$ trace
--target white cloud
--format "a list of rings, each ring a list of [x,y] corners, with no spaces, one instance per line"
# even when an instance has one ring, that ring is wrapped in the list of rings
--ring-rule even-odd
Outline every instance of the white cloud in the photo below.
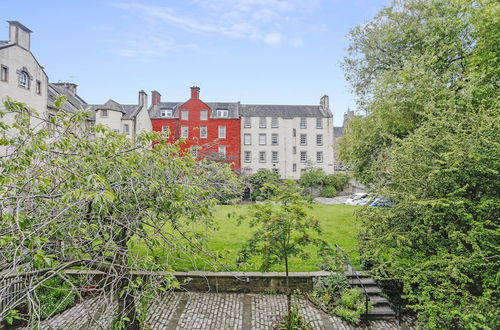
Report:
[[[282,39],[282,35],[279,33],[270,33],[266,35],[265,34],[263,41],[264,39],[264,42],[270,45],[277,45],[281,43]]]

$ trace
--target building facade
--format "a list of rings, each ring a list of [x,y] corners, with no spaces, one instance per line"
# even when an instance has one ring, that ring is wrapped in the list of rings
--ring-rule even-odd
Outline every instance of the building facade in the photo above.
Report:
[[[186,141],[181,147],[182,152],[188,152],[198,159],[202,158],[230,163],[233,169],[241,168],[240,159],[241,144],[240,139],[240,123],[238,107],[236,103],[205,103],[199,98],[200,88],[195,86],[191,90],[191,98],[185,102],[161,102],[161,95],[156,91],[152,91],[152,105],[149,110],[153,131],[169,133],[169,141],[175,141],[182,138]]]
[[[243,171],[248,174],[254,173],[260,169],[268,169],[280,174],[281,179],[299,179],[302,172],[307,168],[313,167],[322,169],[328,174],[334,173],[333,137],[333,129],[332,114],[329,108],[328,95],[321,98],[320,105],[316,106],[312,105],[301,106],[297,105],[240,105],[241,123],[241,135],[242,146],[241,161]]]

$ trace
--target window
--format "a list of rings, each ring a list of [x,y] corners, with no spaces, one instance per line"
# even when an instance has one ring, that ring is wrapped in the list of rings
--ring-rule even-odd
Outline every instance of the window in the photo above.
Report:
[[[208,131],[207,126],[201,126],[200,129],[200,138],[206,139],[208,134]]]
[[[323,161],[323,152],[321,151],[317,151],[316,154],[316,159],[317,163],[322,163]]]
[[[41,81],[37,80],[36,83],[36,94],[41,95]]]
[[[220,109],[219,109],[215,112],[217,112],[217,117],[222,118],[227,118],[228,116],[228,110]]]
[[[259,134],[259,145],[266,145],[267,141],[266,141],[267,139],[266,134]]]
[[[244,120],[244,128],[251,128],[251,118],[249,117],[245,117]]]
[[[276,168],[272,168],[272,172],[276,174],[279,174],[279,170]]]
[[[316,118],[316,128],[321,129],[323,128],[323,118]]]
[[[300,161],[301,163],[305,163],[307,160],[307,152],[305,151],[301,151],[300,154]]]
[[[278,128],[278,118],[276,117],[272,117],[271,122],[271,127],[274,128]]]
[[[271,145],[275,145],[274,146],[278,145],[278,140],[279,142],[278,135],[279,134],[272,134],[271,141]]]
[[[188,126],[181,126],[181,137],[184,138],[188,138]]]
[[[249,163],[251,162],[251,151],[245,151],[244,154],[244,162]]]
[[[196,146],[191,146],[190,149],[191,156],[194,158],[197,158],[198,156],[198,147]]]
[[[298,164],[294,163],[292,165],[292,170],[293,172],[297,172],[297,165]]]
[[[305,134],[300,134],[300,145],[302,146],[306,146],[307,144],[307,135]]]
[[[206,110],[201,110],[200,113],[200,120],[207,120],[208,118],[208,111]]]
[[[297,149],[296,146],[293,146],[292,151],[293,154],[296,154],[297,153]]]
[[[219,146],[218,149],[219,155],[224,158],[226,157],[226,146]]]
[[[259,120],[259,128],[266,128],[266,117],[260,117]]]
[[[182,110],[181,113],[181,120],[188,120],[189,116],[189,114],[188,110]]]
[[[302,117],[301,119],[300,117],[300,128],[303,129],[307,128],[307,118]]]
[[[169,126],[162,126],[162,133],[168,135],[170,135],[170,130]]]
[[[251,134],[246,133],[245,135],[244,133],[244,145],[251,145]]]
[[[296,129],[293,129],[292,134],[293,137],[296,137]]]
[[[261,163],[265,163],[266,161],[266,152],[264,151],[259,151],[259,162]]]
[[[278,161],[278,151],[272,151],[272,161],[273,163],[277,163]]]
[[[108,110],[104,109],[102,110],[101,111],[101,116],[99,117],[108,117]]]
[[[163,117],[172,117],[173,113],[173,110],[169,109],[164,109],[160,110],[160,116]]]
[[[317,134],[316,137],[316,143],[318,146],[322,146],[323,144],[323,135],[321,134]]]
[[[129,124],[124,124],[123,129],[123,133],[127,135],[129,134]]]
[[[1,65],[0,70],[0,80],[6,82],[8,82],[8,67]]]
[[[25,71],[21,71],[19,75],[19,86],[24,88],[29,89],[29,82],[30,78],[28,73]]]
[[[218,126],[218,138],[221,139],[225,139],[226,137],[226,126]]]

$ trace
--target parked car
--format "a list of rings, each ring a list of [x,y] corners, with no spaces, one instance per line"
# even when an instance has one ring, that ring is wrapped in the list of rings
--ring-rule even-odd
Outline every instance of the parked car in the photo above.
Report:
[[[366,195],[366,196],[358,200],[357,200],[355,205],[360,206],[362,206],[369,205],[373,200],[374,199],[373,196]]]
[[[357,203],[361,200],[367,197],[369,195],[365,193],[355,193],[357,194],[353,194],[350,198],[346,200],[345,204],[348,205],[358,205]]]
[[[391,200],[387,197],[378,197],[374,199],[369,205],[370,206],[378,207],[379,206],[389,206],[394,205],[394,202],[390,201]]]

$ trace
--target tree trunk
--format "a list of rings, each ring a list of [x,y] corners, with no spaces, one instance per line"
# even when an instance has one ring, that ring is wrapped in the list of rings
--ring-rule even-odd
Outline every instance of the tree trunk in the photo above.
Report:
[[[288,262],[288,258],[289,257],[285,256],[285,261],[286,279],[286,288],[287,302],[287,306],[288,316],[291,312],[291,294],[289,286],[289,277]]]

